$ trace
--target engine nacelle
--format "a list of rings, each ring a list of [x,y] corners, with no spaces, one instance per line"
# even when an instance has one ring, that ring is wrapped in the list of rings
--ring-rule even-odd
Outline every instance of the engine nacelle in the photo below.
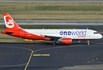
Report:
[[[70,38],[62,38],[58,40],[60,41],[64,44],[71,44],[72,43],[72,39]]]

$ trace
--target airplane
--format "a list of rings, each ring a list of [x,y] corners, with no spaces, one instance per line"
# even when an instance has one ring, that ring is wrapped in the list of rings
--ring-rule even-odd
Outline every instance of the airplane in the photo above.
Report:
[[[61,42],[63,44],[68,44],[66,45],[72,44],[73,39],[74,40],[78,40],[79,43],[81,40],[86,40],[88,45],[89,45],[90,40],[89,42],[89,40],[100,39],[102,38],[102,35],[96,31],[91,29],[24,29],[19,26],[8,13],[3,13],[3,17],[5,22],[6,28],[6,29],[1,31],[1,33],[16,37],[27,39],[36,40],[40,40],[53,41],[53,45],[54,45],[58,42]]]

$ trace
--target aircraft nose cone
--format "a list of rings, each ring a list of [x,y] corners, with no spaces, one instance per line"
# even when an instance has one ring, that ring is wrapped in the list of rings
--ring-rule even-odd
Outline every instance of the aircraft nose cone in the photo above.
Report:
[[[100,33],[99,38],[102,38],[103,37]]]

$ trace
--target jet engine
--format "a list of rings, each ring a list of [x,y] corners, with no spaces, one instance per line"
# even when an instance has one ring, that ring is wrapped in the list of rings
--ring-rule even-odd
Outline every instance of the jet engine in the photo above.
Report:
[[[62,38],[57,41],[60,41],[64,44],[71,44],[72,43],[72,39],[70,38]]]

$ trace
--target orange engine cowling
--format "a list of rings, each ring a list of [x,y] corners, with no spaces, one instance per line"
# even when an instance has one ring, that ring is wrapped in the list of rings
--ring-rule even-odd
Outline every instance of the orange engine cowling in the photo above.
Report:
[[[72,43],[72,39],[70,38],[61,38],[61,42],[64,44],[71,44]]]

